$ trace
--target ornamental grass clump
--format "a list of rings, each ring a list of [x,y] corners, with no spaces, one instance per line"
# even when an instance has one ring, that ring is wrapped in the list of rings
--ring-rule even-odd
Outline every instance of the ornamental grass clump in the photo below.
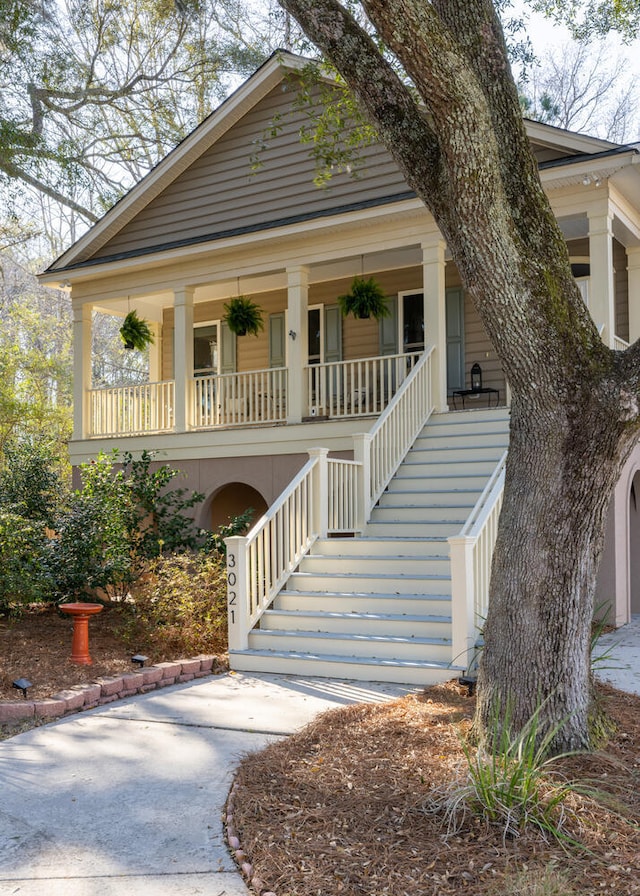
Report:
[[[434,795],[428,804],[431,811],[443,812],[449,835],[458,833],[468,818],[475,817],[502,828],[503,840],[514,838],[532,826],[538,829],[546,839],[552,838],[560,842],[576,843],[565,831],[566,820],[573,814],[569,804],[574,791],[572,784],[555,772],[554,765],[558,760],[572,754],[550,755],[550,748],[563,723],[553,726],[542,736],[541,705],[518,733],[512,733],[511,714],[508,710],[503,717],[497,709],[492,722],[491,747],[480,746],[475,748],[468,743],[463,744],[465,763],[464,779]]]

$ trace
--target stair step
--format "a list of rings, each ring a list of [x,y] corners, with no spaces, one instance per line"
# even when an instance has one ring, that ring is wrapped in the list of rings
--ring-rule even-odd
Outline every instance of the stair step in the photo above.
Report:
[[[469,476],[479,476],[485,479],[492,474],[500,457],[488,460],[479,460],[459,461],[452,463],[446,459],[431,461],[412,461],[409,457],[404,461],[396,475],[400,478],[404,476],[419,477],[435,477],[439,476],[453,478],[461,480]]]
[[[381,556],[390,555],[396,557],[416,557],[428,559],[448,559],[448,547],[438,543],[431,544],[428,539],[420,538],[407,538],[400,543],[396,540],[387,540],[382,538],[364,537],[339,537],[327,539],[319,539],[313,545],[309,556],[313,556],[317,553],[321,555],[338,550],[341,556]]]
[[[318,554],[314,553],[307,556],[302,560],[298,572],[327,574],[342,573],[370,573],[377,572],[391,574],[426,575],[437,575],[448,578],[450,574],[449,559],[447,555],[435,556],[400,556],[391,554],[385,555],[380,554],[374,555]]]
[[[510,418],[510,410],[504,407],[487,409],[470,409],[460,412],[451,411],[444,413],[433,414],[426,425],[432,430],[443,431],[448,428],[453,429],[467,428],[475,432],[482,432],[485,428],[500,424],[508,426]]]
[[[389,499],[379,503],[372,513],[371,519],[377,521],[384,519],[394,519],[402,521],[447,522],[454,522],[464,525],[476,502],[470,504],[449,506],[425,504],[406,503]]]
[[[444,473],[436,471],[427,475],[411,468],[401,468],[396,475],[393,482],[404,489],[415,489],[420,490],[431,489],[435,491],[445,491],[453,486],[458,486],[468,489],[473,488],[479,495],[487,483],[490,473],[470,473],[463,475],[455,475],[448,471]],[[496,468],[494,464],[491,473]]]
[[[440,461],[450,464],[473,462],[491,462],[495,465],[503,454],[506,446],[500,445],[480,447],[470,443],[468,436],[464,447],[433,447],[427,444],[420,446],[415,446],[407,453],[404,463],[428,463]],[[425,443],[429,442],[428,438]]]
[[[481,491],[474,489],[462,491],[440,491],[400,489],[396,487],[387,489],[381,496],[377,506],[388,506],[397,505],[431,507],[463,507],[471,510],[474,506]]]
[[[416,594],[373,592],[361,592],[333,593],[321,591],[293,591],[287,588],[277,595],[272,605],[274,609],[290,610],[356,613],[386,614],[431,615],[451,618],[451,594]]]
[[[471,442],[475,448],[500,447],[504,450],[508,444],[508,428],[494,428],[481,433],[474,432],[471,437],[468,432],[460,427],[453,429],[448,433],[436,434],[427,426],[417,438],[411,450],[450,448],[466,447]]]
[[[375,593],[380,591],[381,587],[385,588],[387,593],[410,594],[441,594],[450,592],[450,573],[436,574],[403,575],[396,573],[386,573],[374,572],[368,573],[350,572],[328,573],[298,571],[291,575],[288,582],[288,590],[325,591],[334,594],[348,593],[352,591],[359,593]]]
[[[361,681],[379,681],[426,686],[448,681],[464,670],[460,667],[438,662],[347,657],[336,655],[309,653],[298,650],[289,652],[258,650],[249,650],[238,652],[229,650],[230,668],[235,671],[279,673]]]
[[[421,660],[427,655],[431,661],[446,663],[451,660],[451,638],[430,638],[359,634],[352,634],[336,632],[325,633],[305,630],[268,630],[254,629],[249,635],[249,649],[313,652],[317,651],[347,657],[390,659]]]
[[[449,536],[458,534],[465,523],[464,519],[458,522],[448,521],[404,521],[381,518],[380,511],[376,510],[365,529],[365,533],[376,536],[393,537],[400,538],[420,535],[445,542]]]
[[[260,619],[260,630],[267,630],[312,631],[364,635],[386,634],[391,636],[433,638],[439,639],[450,638],[451,618],[446,616],[387,613],[367,613],[269,609]]]

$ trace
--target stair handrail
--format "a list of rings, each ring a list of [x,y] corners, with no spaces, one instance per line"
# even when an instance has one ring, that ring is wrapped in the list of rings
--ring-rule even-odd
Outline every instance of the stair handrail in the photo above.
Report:
[[[355,461],[328,457],[328,448],[311,448],[309,459],[276,500],[245,536],[235,536],[225,539],[227,554],[227,593],[229,650],[247,650],[248,635],[317,539],[326,537],[329,532],[354,531],[355,510],[358,493],[359,464]]]
[[[505,471],[508,451],[504,451],[459,534],[449,537],[451,570],[452,608],[452,647],[453,663],[467,669],[472,661],[476,649],[475,645],[488,609],[491,568],[504,489]]]
[[[362,466],[362,487],[360,517],[362,527],[368,522],[372,510],[422,429],[434,410],[432,383],[432,360],[435,350],[435,345],[427,348],[405,379],[391,401],[368,432],[354,435],[354,457]]]

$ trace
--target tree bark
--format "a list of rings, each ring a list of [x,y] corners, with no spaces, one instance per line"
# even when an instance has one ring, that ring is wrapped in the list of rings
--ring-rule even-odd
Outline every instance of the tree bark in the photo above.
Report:
[[[566,245],[543,190],[525,130],[499,21],[492,2],[479,0],[361,0],[379,38],[403,65],[429,115],[375,44],[338,0],[279,0],[341,74],[416,193],[433,214],[504,367],[512,392],[512,421],[503,507],[492,571],[491,595],[478,688],[477,728],[486,737],[496,712],[503,718],[508,705],[511,725],[518,731],[542,703],[541,735],[559,725],[552,747],[556,752],[589,746],[590,636],[596,578],[610,496],[638,433],[638,345],[623,353],[612,352],[602,343],[572,277]]]

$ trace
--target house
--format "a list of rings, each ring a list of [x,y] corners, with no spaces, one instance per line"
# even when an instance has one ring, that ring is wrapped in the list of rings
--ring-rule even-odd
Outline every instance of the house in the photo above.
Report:
[[[357,178],[338,171],[324,188],[316,187],[310,147],[299,139],[307,111],[296,102],[298,78],[305,60],[280,52],[265,64],[41,276],[45,284],[70,287],[74,314],[75,406],[71,461],[76,465],[109,449],[152,450],[188,474],[188,485],[206,494],[197,522],[214,527],[251,505],[261,520],[250,536],[229,543],[229,608],[232,668],[424,682],[436,680],[468,666],[486,605],[491,552],[500,505],[508,427],[509,386],[432,217],[408,187],[388,152],[378,144],[364,146]],[[639,150],[528,121],[527,128],[546,189],[568,244],[577,281],[606,345],[621,350],[640,335],[640,160]],[[640,448],[629,460],[612,501],[598,592],[618,626],[640,611],[639,538]],[[97,311],[122,317],[134,308],[158,336],[150,357],[148,384],[94,389],[91,380],[92,314]],[[374,277],[387,295],[391,315],[379,321],[343,318],[336,303],[356,276]],[[261,306],[265,327],[258,337],[234,335],[224,321],[224,305],[242,294]]]

